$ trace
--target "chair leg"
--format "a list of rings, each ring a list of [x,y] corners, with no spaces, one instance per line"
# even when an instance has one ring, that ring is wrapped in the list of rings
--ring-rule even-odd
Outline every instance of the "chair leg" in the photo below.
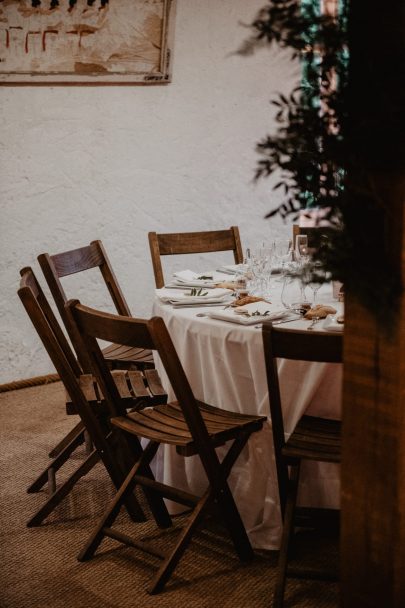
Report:
[[[94,448],[92,440],[90,435],[86,429],[85,428],[84,433],[85,451],[87,455],[88,455],[92,452]]]
[[[154,442],[150,442],[144,451],[142,456],[136,462],[120,487],[85,546],[77,557],[78,561],[87,561],[92,557],[105,536],[105,529],[111,527],[119,513],[122,505],[126,502],[128,498],[133,492],[137,483],[136,475],[142,471],[145,466],[147,467],[157,451],[159,444]],[[162,497],[161,501],[164,506]]]
[[[42,522],[56,507],[66,496],[71,490],[80,478],[87,474],[99,460],[99,454],[94,450],[81,464],[73,473],[50,497],[46,502],[27,523],[27,527],[32,527],[39,526]]]
[[[297,496],[300,468],[300,463],[291,466],[291,470],[288,485],[286,506],[285,508],[283,528],[281,544],[279,556],[277,576],[273,599],[273,608],[282,608],[284,600],[284,593],[286,581],[288,558],[292,535],[294,530],[294,518]]]
[[[87,431],[112,482],[118,490],[125,478],[126,472],[129,468],[122,469],[117,461],[117,456],[111,442],[112,433],[105,428],[103,421],[97,417],[91,407],[88,405],[80,409],[78,412]],[[133,495],[128,497],[125,506],[132,521],[145,521],[145,517],[142,509],[136,497]]]
[[[72,437],[70,442],[65,444],[65,445],[55,458],[27,489],[27,493],[32,493],[39,492],[42,487],[50,480],[49,475],[49,471],[51,476],[55,474],[69,458],[76,448],[83,443],[83,430],[79,429]]]
[[[237,553],[241,561],[247,561],[253,558],[253,551],[241,518],[226,480],[233,465],[247,441],[248,435],[236,439],[225,456],[221,465],[221,476],[213,480],[209,488],[199,501],[186,525],[180,534],[174,548],[161,565],[148,590],[150,594],[156,594],[162,591],[187,547],[195,530],[202,520],[208,508],[216,498],[226,526],[229,532]]]
[[[80,444],[84,442],[84,437],[83,432],[85,428],[83,423],[81,421],[75,425],[75,426],[48,454],[50,458],[56,458],[72,440],[76,438],[76,436],[80,436],[81,439]]]
[[[47,480],[48,486],[48,493],[51,495],[55,493],[56,489],[56,473],[55,469],[51,466],[52,467],[49,467],[47,471],[48,475],[48,482]]]
[[[192,536],[195,530],[200,523],[208,506],[212,500],[212,494],[211,489],[204,494],[195,508],[191,517],[177,539],[176,545],[163,562],[149,587],[148,592],[151,594],[156,594],[162,591],[190,542]]]
[[[172,521],[165,504],[160,494],[148,487],[142,487],[143,492],[150,508],[153,516],[158,527],[165,528],[172,526]],[[149,465],[153,456],[146,461],[145,454],[137,437],[129,437],[124,433],[120,432],[118,436],[121,440],[121,447],[124,443],[128,448],[131,455],[131,463],[138,460],[143,459],[142,474],[146,477],[154,481],[154,475]],[[128,469],[132,468],[132,464],[126,468]]]
[[[223,460],[221,464],[221,472],[223,481],[218,481],[218,478],[210,480],[217,500],[219,504],[225,525],[227,528],[233,542],[236,551],[241,561],[248,561],[255,557],[243,523],[233,497],[226,480],[235,462],[239,456],[248,439],[251,434],[245,434],[234,441]]]

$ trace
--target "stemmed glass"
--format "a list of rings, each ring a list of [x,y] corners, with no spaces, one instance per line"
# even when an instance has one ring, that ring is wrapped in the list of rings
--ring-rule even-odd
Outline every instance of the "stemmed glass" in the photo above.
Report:
[[[265,298],[270,298],[271,282],[271,273],[273,261],[274,250],[273,245],[269,247],[265,246],[259,249],[259,254],[261,261],[261,295]]]
[[[307,268],[308,284],[313,293],[313,301],[312,306],[316,305],[317,294],[321,286],[326,280],[326,274],[320,262],[315,262],[312,264],[308,264]]]
[[[291,240],[283,238],[276,238],[273,243],[273,248],[274,256],[273,254],[274,266],[275,268],[280,267],[282,276],[284,275],[285,270],[287,262],[290,260],[291,256],[292,247]]]
[[[251,251],[251,258],[250,269],[252,277],[252,283],[250,291],[251,295],[257,295],[261,296],[263,289],[263,274],[265,265],[265,261],[262,254],[262,248],[259,248]]]
[[[239,298],[244,296],[248,294],[248,284],[251,278],[251,272],[252,260],[251,253],[249,248],[247,248],[242,264],[239,264],[235,274],[235,297]]]
[[[310,257],[308,247],[308,239],[307,235],[297,235],[295,242],[294,256],[300,272],[301,278],[300,282],[301,298],[301,302],[307,302],[305,291],[305,284],[303,283],[302,276],[305,266],[309,263]]]

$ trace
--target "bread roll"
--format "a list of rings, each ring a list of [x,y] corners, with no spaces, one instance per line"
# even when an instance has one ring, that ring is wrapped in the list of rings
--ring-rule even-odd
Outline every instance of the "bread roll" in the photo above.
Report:
[[[314,318],[326,318],[327,315],[337,313],[336,309],[331,306],[319,304],[307,311],[303,318],[310,320]]]

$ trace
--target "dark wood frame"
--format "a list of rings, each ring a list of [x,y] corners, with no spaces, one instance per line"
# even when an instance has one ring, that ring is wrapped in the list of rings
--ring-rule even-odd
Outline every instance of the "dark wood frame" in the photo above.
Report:
[[[68,300],[61,281],[63,277],[98,267],[100,271],[118,314],[127,316],[131,316],[130,310],[107,255],[101,240],[94,240],[87,246],[53,255],[45,253],[39,255],[38,260],[44,275],[75,350],[83,371],[88,372],[91,367],[85,352],[82,347],[82,342],[76,331],[75,327],[70,321],[65,309],[65,305]],[[142,349],[133,349],[117,344],[112,344],[103,349],[104,356],[113,367],[124,368],[135,366],[140,369],[153,367],[153,352]]]
[[[66,461],[79,444],[84,428],[88,431],[95,448],[62,485],[58,488],[52,488],[51,496],[29,521],[28,526],[37,526],[48,516],[73,488],[77,481],[87,473],[96,463],[101,458],[114,484],[119,487],[125,476],[125,453],[121,458],[121,465],[117,458],[116,449],[112,444],[111,434],[106,423],[105,405],[103,396],[91,375],[81,375],[81,370],[44,294],[31,268],[27,267],[21,270],[21,280],[18,294],[37,332],[69,395],[75,410],[81,418],[81,423],[75,427],[71,440],[29,488],[29,492],[39,491],[47,481],[50,469],[55,474]],[[127,384],[124,371],[115,371],[114,386],[123,407],[143,407],[157,403],[166,403],[167,396],[157,379],[156,370],[147,370],[140,387],[139,382],[139,371],[127,372],[129,376]],[[142,510],[131,494],[126,500],[126,505],[131,516],[135,519],[143,518]]]
[[[278,570],[273,601],[273,608],[283,607],[286,576],[293,576],[336,580],[338,574],[329,572],[310,572],[288,569],[288,560],[297,512],[304,511],[296,508],[301,462],[305,460],[339,463],[341,459],[341,425],[340,421],[304,415],[300,419],[287,441],[285,437],[277,362],[280,358],[294,360],[314,362],[341,363],[343,359],[343,335],[338,333],[310,332],[274,327],[268,322],[263,324],[262,332],[269,393],[273,440],[281,511],[283,522],[283,530],[278,565]],[[323,510],[322,517],[333,515],[332,520],[337,513]],[[315,513],[319,516],[321,513],[318,509]],[[309,516],[307,508],[304,515]]]
[[[207,513],[219,510],[241,560],[249,560],[253,555],[251,546],[227,482],[227,478],[233,465],[252,433],[260,430],[265,421],[265,417],[244,415],[224,411],[196,401],[163,320],[157,317],[148,321],[115,316],[82,306],[78,301],[71,301],[67,306],[87,349],[94,373],[101,386],[110,410],[111,423],[120,430],[130,446],[135,443],[136,461],[126,479],[110,504],[96,529],[79,555],[80,560],[91,559],[103,538],[107,536],[162,558],[163,562],[149,589],[150,593],[157,593],[163,589],[191,539],[193,532]],[[170,404],[127,414],[122,407],[109,371],[98,346],[97,339],[118,341],[134,346],[154,349],[158,352],[178,401]],[[180,533],[174,548],[166,554],[111,528],[126,497],[138,485],[153,493],[155,501],[150,501],[157,525],[163,528],[171,524],[171,520],[159,496],[168,498],[193,509],[188,522]],[[161,443],[174,445],[181,456],[198,455],[207,476],[207,487],[203,495],[199,497],[151,479],[149,464]],[[229,440],[233,442],[220,464],[215,448]],[[139,436],[150,441],[139,455]]]
[[[225,230],[194,232],[174,233],[163,233],[149,232],[148,236],[156,287],[160,288],[164,286],[164,278],[161,260],[161,256],[229,251],[233,251],[235,264],[243,263],[243,254],[238,226],[232,226],[229,230]]]

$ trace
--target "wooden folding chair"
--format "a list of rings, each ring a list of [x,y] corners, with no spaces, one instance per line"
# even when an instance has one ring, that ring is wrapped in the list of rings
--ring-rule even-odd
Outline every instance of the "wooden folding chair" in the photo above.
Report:
[[[103,396],[93,377],[87,374],[83,375],[72,351],[31,268],[23,268],[21,272],[21,280],[18,294],[70,397],[67,404],[68,413],[78,413],[82,420],[68,435],[63,448],[46,468],[28,488],[28,492],[38,492],[48,482],[51,495],[45,503],[28,522],[29,527],[39,525],[55,508],[72,489],[79,479],[89,471],[101,457],[111,478],[118,488],[122,481],[125,473],[117,466],[115,453],[110,444],[109,433],[105,429],[105,413]],[[114,379],[123,404],[129,408],[166,402],[167,398],[155,369],[143,371],[114,371]],[[72,453],[83,440],[83,432],[86,427],[92,440],[96,447],[67,479],[57,489],[55,478],[56,473],[68,459]],[[137,503],[130,497],[131,516],[140,517],[141,511]]]
[[[163,287],[165,283],[161,261],[161,256],[229,251],[233,251],[235,264],[243,263],[243,255],[238,226],[234,226],[227,230],[210,231],[202,232],[172,233],[158,234],[152,231],[148,235],[156,286],[158,288]]]
[[[194,531],[208,512],[216,508],[229,532],[240,560],[249,560],[253,554],[248,538],[227,482],[232,467],[252,433],[260,430],[266,418],[258,416],[250,416],[221,410],[196,400],[184,372],[163,320],[157,316],[148,321],[115,316],[96,311],[74,301],[69,303],[69,309],[85,344],[93,366],[93,371],[102,389],[111,412],[111,423],[131,445],[135,443],[139,451],[139,438],[147,438],[149,442],[123,483],[79,557],[81,561],[90,559],[105,536],[113,538],[125,544],[142,549],[164,560],[149,588],[150,593],[157,593],[162,590],[189,543]],[[122,407],[109,371],[101,355],[96,338],[111,340],[133,346],[157,349],[178,401],[126,414]],[[193,508],[187,524],[181,532],[173,549],[165,554],[112,528],[114,522],[126,497],[137,485],[152,490],[164,497]],[[184,457],[198,455],[207,477],[207,486],[203,495],[199,497],[151,479],[145,471],[161,443],[175,446],[178,453]],[[220,464],[215,448],[227,441],[233,442]]]
[[[306,460],[313,460],[322,462],[339,463],[341,456],[341,421],[303,415],[290,436],[286,441],[285,436],[277,364],[277,358],[313,362],[342,363],[343,338],[341,334],[322,332],[307,332],[275,327],[268,322],[263,324],[262,332],[269,392],[273,439],[281,510],[283,521],[283,531],[278,566],[278,571],[272,608],[281,608],[283,604],[286,579],[287,575],[306,578],[320,578],[326,580],[336,580],[336,574],[321,572],[316,573],[295,571],[288,569],[288,559],[291,542],[293,537],[297,495],[301,461]],[[304,510],[307,517],[309,510]]]
[[[53,255],[45,253],[38,256],[38,261],[41,267],[60,314],[75,350],[81,366],[84,371],[89,371],[89,364],[83,351],[80,337],[76,335],[74,326],[69,325],[69,319],[65,311],[65,304],[68,299],[62,285],[61,278],[98,267],[110,294],[118,314],[128,316],[132,315],[119,285],[102,243],[99,239],[84,247]],[[133,349],[120,344],[111,344],[103,349],[103,354],[112,368],[125,369],[135,368],[140,369],[153,368],[153,356],[151,352],[143,349]]]

